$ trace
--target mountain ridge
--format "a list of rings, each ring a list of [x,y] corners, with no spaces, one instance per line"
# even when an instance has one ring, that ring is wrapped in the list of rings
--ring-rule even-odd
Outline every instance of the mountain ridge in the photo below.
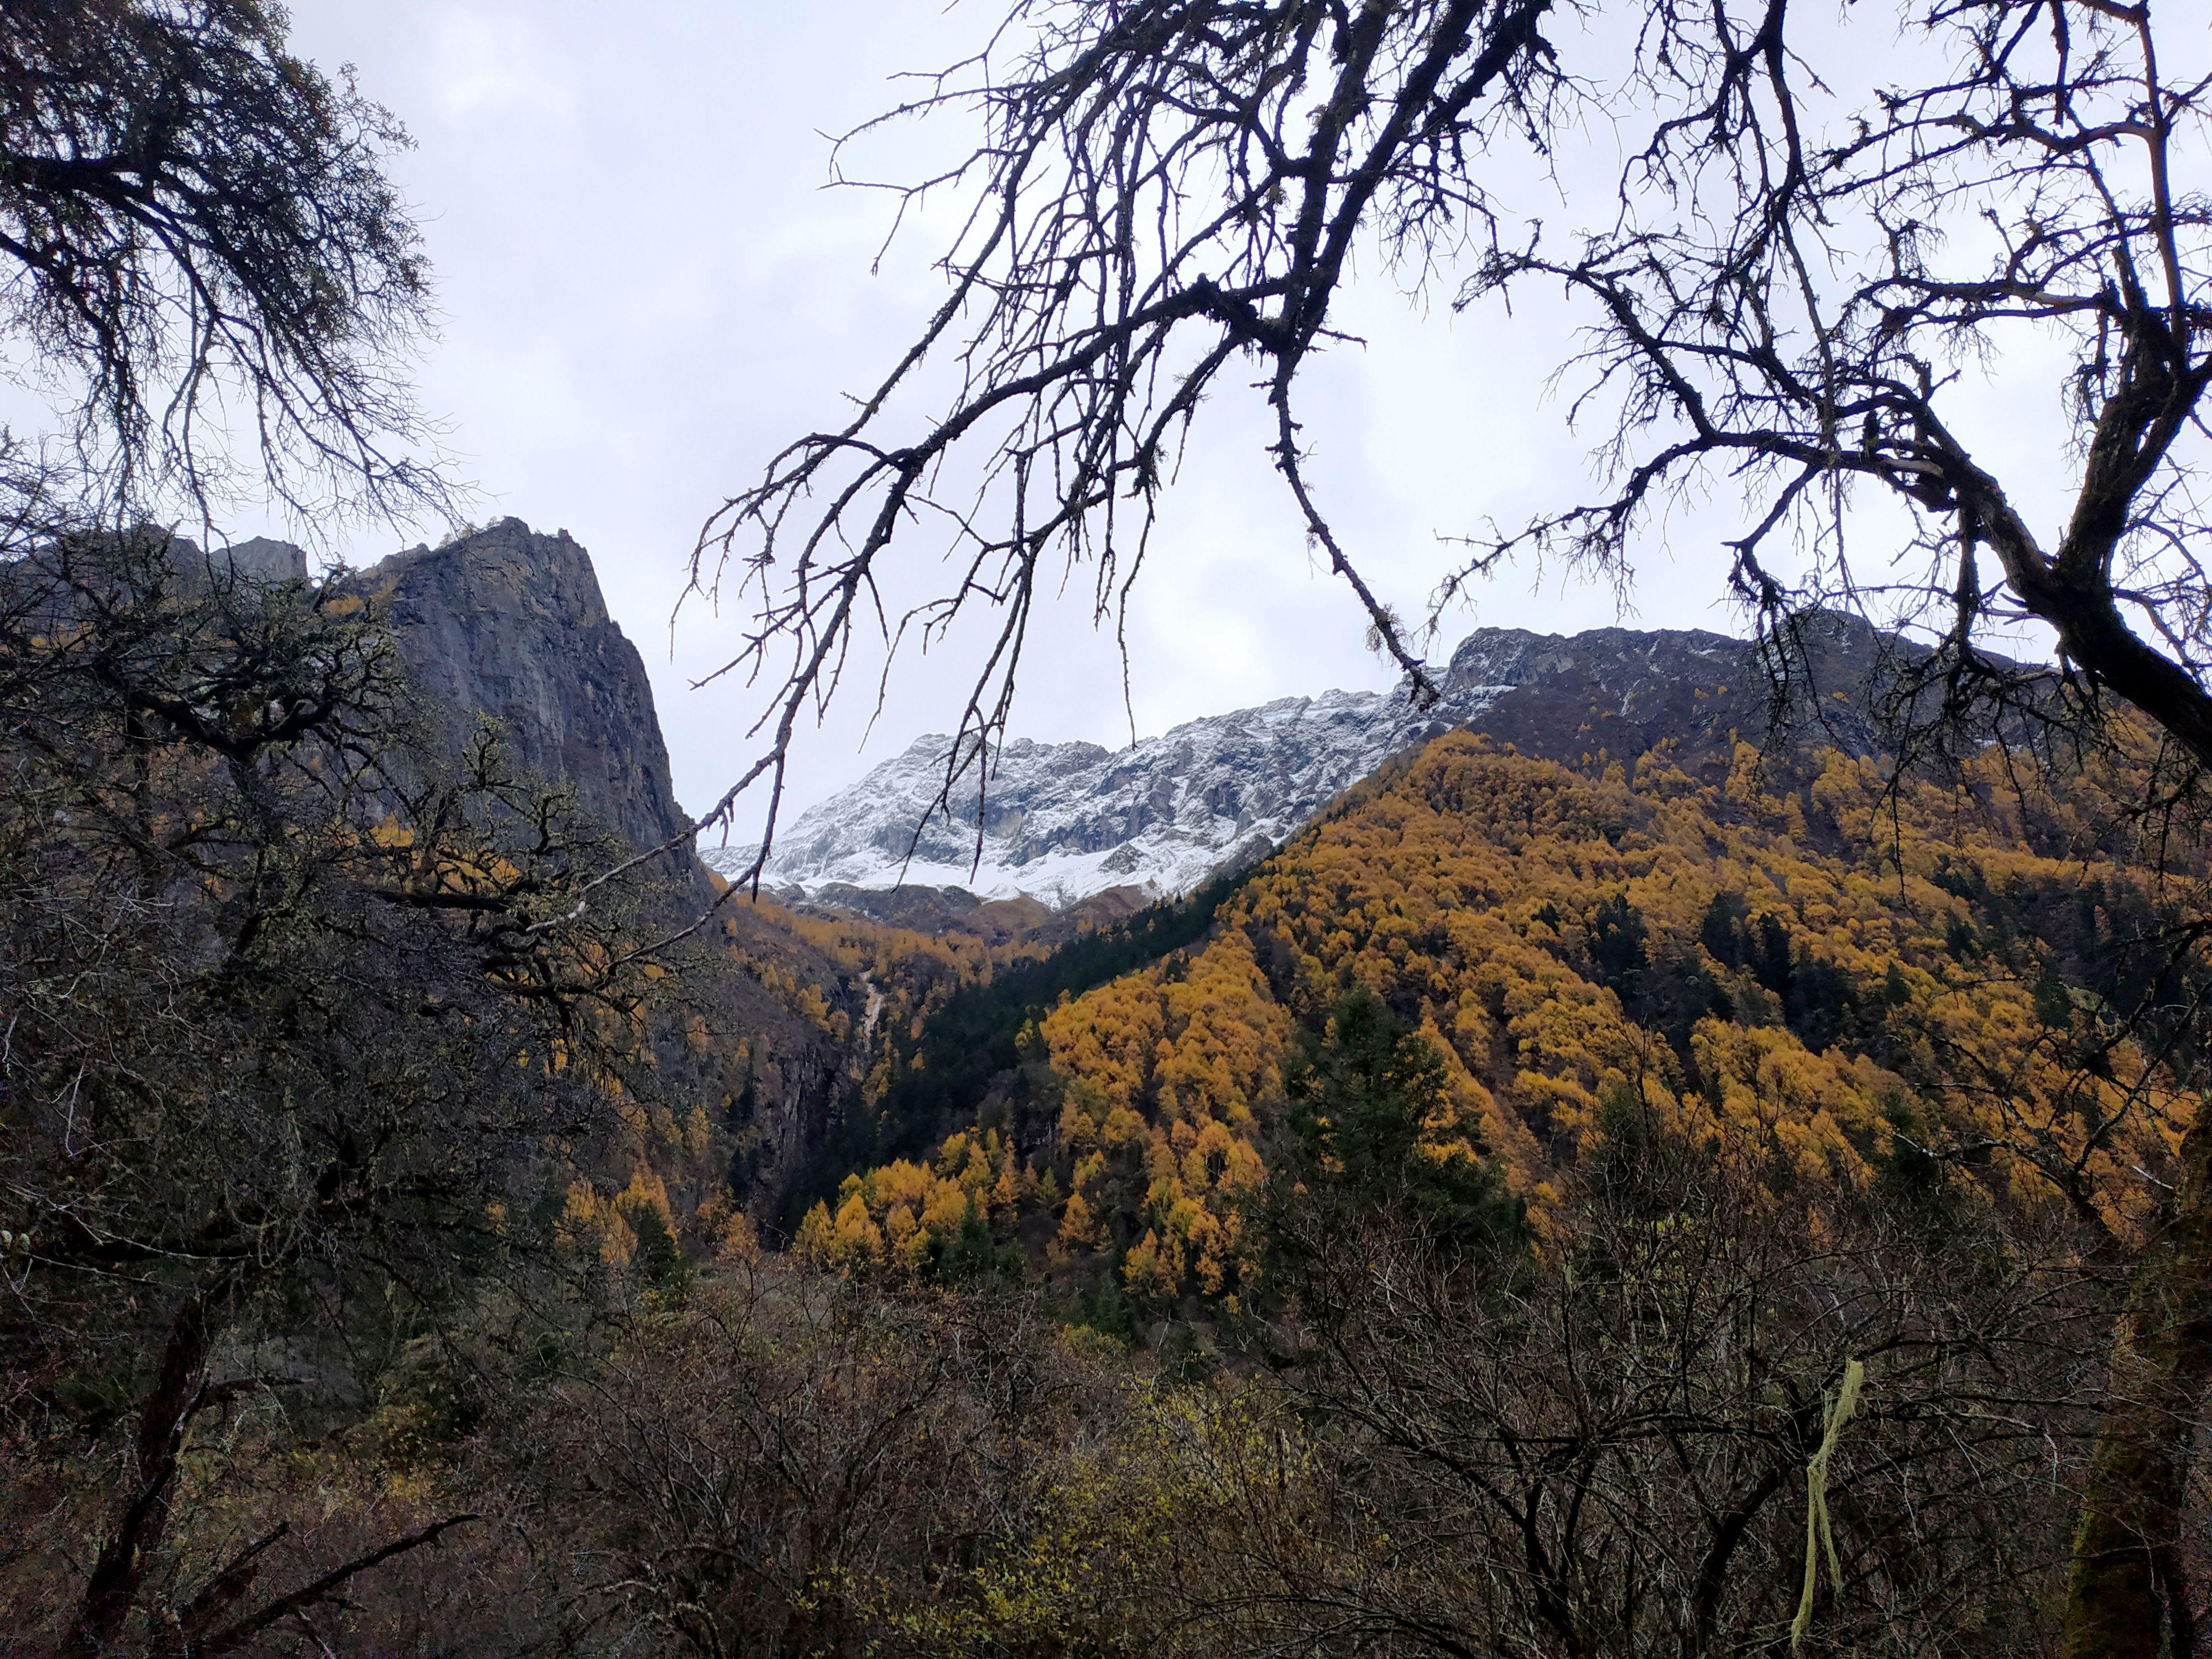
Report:
[[[951,739],[930,733],[795,818],[776,840],[764,883],[791,900],[850,909],[853,893],[932,888],[990,901],[1035,900],[1060,909],[1115,889],[1165,898],[1262,856],[1389,757],[1452,729],[1475,729],[1519,751],[1571,763],[1598,752],[1625,762],[1663,744],[1710,758],[1741,732],[1765,731],[1772,691],[1753,642],[1711,631],[1605,629],[1563,636],[1515,629],[1477,629],[1454,650],[1433,704],[1416,708],[1404,681],[1389,692],[1324,691],[1199,718],[1123,748],[1013,738],[998,750],[986,791],[956,784],[951,811],[934,810]],[[1899,644],[1864,623],[1836,617],[1814,628],[1807,643],[1808,687],[1844,747],[1864,750],[1874,738],[1863,711],[1868,682]],[[748,867],[757,848],[702,848],[705,862],[729,875]]]

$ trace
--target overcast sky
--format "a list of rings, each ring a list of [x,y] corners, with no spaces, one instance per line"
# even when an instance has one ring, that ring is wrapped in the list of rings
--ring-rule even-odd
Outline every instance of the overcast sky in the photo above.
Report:
[[[883,0],[635,0],[620,8],[557,0],[294,0],[295,43],[325,67],[356,64],[362,89],[395,111],[418,143],[395,169],[422,217],[438,280],[443,337],[419,377],[424,402],[450,422],[450,445],[484,495],[482,513],[570,531],[593,555],[613,612],[646,655],[683,802],[696,811],[713,800],[752,753],[744,732],[761,705],[740,686],[689,687],[733,648],[738,616],[691,607],[669,626],[699,521],[787,438],[836,417],[841,394],[869,386],[941,293],[928,225],[870,274],[890,205],[884,195],[827,188],[827,140],[896,96],[894,74],[951,61],[989,20],[990,8]],[[1438,537],[1522,516],[1585,486],[1584,462],[1544,391],[1545,331],[1417,311],[1376,282],[1345,313],[1370,341],[1324,363],[1307,396],[1320,476],[1353,554],[1401,613],[1416,614],[1453,552]],[[1185,469],[1130,620],[1135,725],[1143,736],[1195,715],[1330,687],[1382,686],[1392,678],[1363,647],[1364,618],[1342,586],[1311,565],[1249,409],[1217,407]],[[1033,648],[1013,726],[1018,735],[1127,742],[1117,656],[1078,601],[1054,614]],[[951,729],[965,684],[945,653],[901,671],[864,750],[872,675],[803,748],[796,804],[820,798],[925,732]],[[1721,595],[1715,531],[1687,526],[1644,570],[1626,619],[1639,626],[1737,627]],[[1613,592],[1517,574],[1491,584],[1451,635],[1482,622],[1565,631],[1618,619]],[[891,160],[918,162],[957,133],[901,139]],[[365,536],[344,550],[358,564],[416,537]]]

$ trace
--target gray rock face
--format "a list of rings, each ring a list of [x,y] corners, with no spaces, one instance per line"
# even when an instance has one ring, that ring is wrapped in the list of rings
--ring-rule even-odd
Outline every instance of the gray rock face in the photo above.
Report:
[[[666,752],[641,656],[608,614],[589,555],[565,532],[545,536],[510,518],[438,548],[417,547],[339,578],[340,588],[374,605],[391,627],[419,697],[416,712],[458,753],[482,716],[495,720],[517,761],[539,778],[571,787],[584,813],[642,849],[684,835],[690,823],[673,797]],[[306,554],[289,543],[258,538],[207,553],[180,539],[178,567],[187,581],[277,583],[309,578]]]
[[[1902,657],[1917,649],[1855,618],[1830,615],[1808,619],[1788,655],[1785,679],[1778,686],[1776,663],[1763,660],[1751,642],[1706,631],[1603,629],[1565,637],[1504,629],[1480,629],[1463,641],[1452,658],[1451,681],[1506,685],[1480,717],[1462,723],[1523,753],[1575,764],[1601,754],[1626,763],[1662,745],[1688,770],[1729,763],[1736,739],[1767,742],[1778,712],[1794,731],[1856,752],[1869,752],[1879,740],[1870,710],[1878,687]]]
[[[264,538],[256,538],[218,550],[205,556],[208,567],[218,575],[268,584],[307,580],[309,573],[305,553],[294,544]]]
[[[511,518],[438,549],[420,548],[392,556],[352,579],[350,585],[380,607],[395,630],[415,681],[458,745],[481,714],[498,720],[518,759],[541,776],[568,784],[586,813],[642,848],[681,836],[689,822],[673,797],[666,752],[641,656],[608,614],[588,554],[565,532],[546,536]]]
[[[506,747],[538,781],[568,786],[584,814],[641,850],[674,842],[648,900],[653,924],[690,922],[712,895],[706,872],[689,848],[690,822],[676,802],[649,681],[640,653],[610,617],[588,554],[564,532],[544,536],[513,518],[436,549],[417,548],[337,578],[333,599],[366,601],[389,627],[408,672],[412,716],[434,746],[459,754],[484,716],[498,722]],[[784,1188],[859,1098],[868,1059],[781,987],[808,986],[853,1027],[866,1018],[867,989],[769,915],[732,904],[709,929],[670,952],[684,991],[681,1008],[656,1012],[644,1032],[666,1101],[698,1103],[732,1133],[737,1158],[732,1168],[762,1219],[772,1219]],[[183,582],[275,584],[308,577],[305,556],[287,544],[257,540],[177,562]],[[693,1041],[693,1018],[710,1034],[705,1045]]]
[[[881,890],[905,884],[964,888],[988,899],[1030,896],[1061,907],[1116,886],[1175,894],[1262,854],[1393,754],[1455,727],[1471,727],[1527,753],[1574,763],[1601,754],[1626,762],[1667,742],[1687,765],[1726,759],[1736,732],[1758,739],[1768,728],[1770,679],[1746,642],[1714,633],[1604,629],[1568,637],[1510,629],[1478,629],[1455,651],[1432,708],[1412,708],[1404,687],[1389,693],[1333,691],[1195,720],[1115,752],[1089,744],[1006,743],[979,805],[973,775],[954,787],[952,812],[929,812],[944,780],[947,738],[927,736],[781,830],[766,875],[778,889],[807,897],[834,888]],[[1869,628],[1838,622],[1810,643],[1808,694],[1846,691],[1825,707],[1832,719],[1856,710],[1883,644]],[[733,872],[750,863],[753,848],[707,849],[708,861]]]
[[[303,550],[295,544],[259,537],[204,552],[196,541],[181,536],[167,540],[167,551],[179,592],[185,595],[204,595],[243,584],[253,586],[271,586],[309,579],[308,562]]]

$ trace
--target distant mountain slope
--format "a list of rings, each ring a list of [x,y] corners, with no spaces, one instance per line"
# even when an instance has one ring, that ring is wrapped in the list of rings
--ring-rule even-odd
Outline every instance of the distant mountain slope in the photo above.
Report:
[[[1692,771],[1660,752],[1628,765],[1565,767],[1453,733],[1386,769],[1210,904],[1212,925],[1154,962],[1084,991],[1072,973],[1024,995],[988,984],[945,1001],[921,1024],[874,1139],[890,1160],[861,1167],[800,1223],[800,1246],[836,1266],[939,1273],[1018,1241],[1063,1281],[1121,1289],[1156,1311],[1186,1296],[1248,1296],[1262,1286],[1259,1196],[1297,1134],[1295,1076],[1334,1035],[1355,987],[1425,1045],[1437,1066],[1415,1154],[1442,1167],[1467,1154],[1494,1164],[1542,1220],[1563,1173],[1661,1133],[1801,1191],[2051,1201],[2020,1152],[1946,1172],[1923,1146],[2057,1148],[2100,1209],[2137,1226],[2195,1096],[2177,1083],[2202,1062],[2188,1016],[2150,1012],[2171,915],[2161,881],[2112,830],[2106,778],[2069,780],[2065,798],[2021,793],[1996,750],[1973,757],[1956,789],[1808,744]],[[2107,1022],[2114,1007],[2142,1007],[2149,1042]]]
[[[1401,689],[1387,693],[1331,691],[1194,720],[1118,751],[1085,743],[1009,742],[988,789],[979,840],[973,788],[956,793],[956,811],[924,819],[941,783],[946,738],[929,735],[783,828],[766,875],[774,887],[834,902],[833,887],[879,890],[903,884],[962,888],[990,900],[1028,896],[1060,907],[1117,887],[1164,895],[1187,891],[1216,872],[1250,861],[1300,830],[1319,809],[1400,750],[1455,727],[1471,726],[1526,753],[1570,762],[1601,750],[1626,761],[1668,740],[1692,760],[1735,731],[1765,731],[1768,684],[1746,642],[1711,632],[1607,629],[1561,637],[1507,629],[1477,630],[1454,652],[1437,705],[1416,711]],[[1847,714],[1881,654],[1882,639],[1862,624],[1837,623],[1817,653],[1819,690],[1841,691]],[[707,862],[732,872],[750,862],[751,848],[708,848]]]
[[[941,784],[946,738],[933,734],[793,822],[781,837],[769,879],[811,894],[831,883],[878,889],[905,883],[965,888],[988,899],[1030,896],[1057,907],[1118,885],[1162,894],[1185,890],[1237,855],[1256,856],[1298,828],[1316,809],[1425,731],[1456,723],[1451,715],[1419,716],[1387,694],[1330,692],[1195,720],[1116,752],[1087,743],[1043,744],[1018,738],[1006,745],[987,795],[980,861],[973,793],[956,793],[956,811],[931,819],[917,843],[914,834]],[[750,857],[708,854],[727,868]]]

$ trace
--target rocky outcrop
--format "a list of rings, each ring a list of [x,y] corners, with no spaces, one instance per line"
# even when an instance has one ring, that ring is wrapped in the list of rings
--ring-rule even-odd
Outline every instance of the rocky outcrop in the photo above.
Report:
[[[583,814],[641,850],[678,840],[691,825],[673,796],[668,760],[641,655],[608,613],[589,555],[564,532],[543,535],[514,517],[435,547],[419,546],[335,579],[337,599],[368,604],[391,631],[416,695],[414,714],[441,746],[458,754],[484,718],[496,722],[507,749],[530,775],[571,790]],[[310,580],[307,557],[295,544],[259,538],[206,551],[180,538],[169,545],[177,576],[188,592],[237,583],[266,586]],[[696,875],[689,858],[678,860],[687,883]]]
[[[589,555],[564,532],[546,536],[513,518],[442,544],[400,552],[365,570],[337,573],[322,599],[342,611],[366,609],[389,634],[406,669],[409,723],[433,755],[459,756],[486,719],[532,783],[565,787],[584,817],[640,851],[674,843],[648,894],[643,926],[692,923],[713,896],[713,885],[690,847],[690,823],[676,801],[649,681],[640,653],[609,615]],[[675,971],[681,1002],[648,1011],[641,1038],[651,1056],[658,1099],[684,1121],[696,1106],[726,1136],[732,1179],[767,1219],[797,1169],[818,1149],[859,1095],[861,1076],[845,1033],[864,1020],[868,995],[848,971],[766,911],[734,904],[670,946],[660,960]],[[188,541],[163,539],[172,581],[197,596],[311,580],[307,560],[297,546],[267,539],[232,544],[206,553]],[[403,783],[419,763],[407,745],[386,754],[385,763]]]
[[[518,759],[534,773],[571,787],[583,812],[642,849],[684,835],[689,821],[673,796],[666,752],[642,658],[607,611],[589,555],[564,532],[547,536],[511,518],[434,549],[421,547],[395,555],[356,576],[350,585],[376,605],[392,629],[427,708],[459,744],[482,715],[498,720]]]
[[[305,552],[295,544],[264,538],[253,538],[202,554],[195,544],[180,537],[172,547],[177,569],[188,586],[244,581],[264,586],[308,580],[309,571]]]
[[[1121,750],[1015,739],[1004,746],[979,806],[973,775],[954,786],[951,811],[930,811],[943,784],[947,738],[928,736],[781,830],[766,877],[786,894],[851,909],[855,890],[959,889],[989,900],[1034,899],[1061,908],[1115,888],[1171,895],[1263,854],[1393,754],[1454,727],[1472,727],[1524,752],[1576,763],[1601,755],[1626,762],[1666,742],[1686,765],[1726,761],[1736,735],[1763,738],[1773,712],[1775,678],[1747,642],[1711,632],[1603,629],[1565,637],[1506,629],[1477,630],[1454,652],[1434,705],[1416,710],[1405,693],[1325,692],[1193,721]],[[1863,749],[1875,741],[1867,689],[1897,645],[1862,623],[1826,617],[1811,625],[1793,659],[1792,704],[1802,717],[1818,712],[1826,739]],[[742,870],[754,854],[750,848],[708,850],[709,862]]]
[[[570,787],[582,812],[641,850],[672,841],[670,917],[689,922],[713,895],[704,870],[689,848],[690,821],[674,799],[665,749],[641,655],[609,615],[588,554],[565,532],[542,535],[514,518],[440,546],[406,550],[346,580],[392,629],[420,698],[417,712],[457,750],[483,716],[496,720],[515,757],[539,778]],[[866,998],[844,971],[765,914],[733,905],[672,956],[697,1037],[669,1029],[653,1035],[659,1081],[671,1096],[707,1102],[739,1152],[733,1177],[767,1218],[796,1170],[830,1132],[859,1090],[850,1055],[830,1024],[860,1020]],[[799,987],[819,994],[810,1015]]]
[[[1786,650],[1765,658],[1749,641],[1705,631],[1598,629],[1565,637],[1512,629],[1480,629],[1463,641],[1450,660],[1449,687],[1495,687],[1480,712],[1460,722],[1522,752],[1575,764],[1600,755],[1626,763],[1663,744],[1688,769],[1729,761],[1738,738],[1758,743],[1797,732],[1863,754],[1880,742],[1875,706],[1899,655],[1914,648],[1854,618],[1831,615],[1808,618]]]

